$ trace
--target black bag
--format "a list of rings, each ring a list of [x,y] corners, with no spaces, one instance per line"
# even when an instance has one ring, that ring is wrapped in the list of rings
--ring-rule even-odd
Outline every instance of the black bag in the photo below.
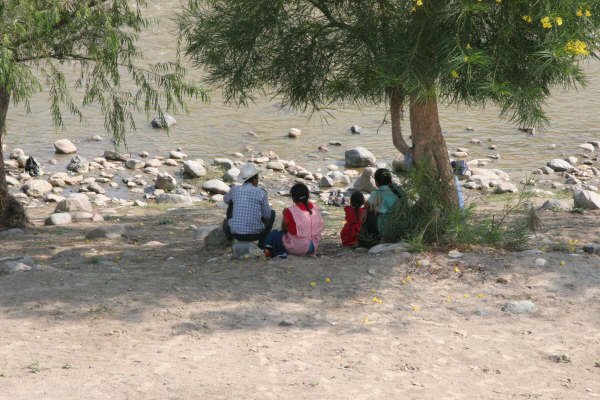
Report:
[[[39,176],[40,174],[40,168],[39,164],[36,159],[32,156],[30,156],[27,160],[25,164],[25,172],[27,172],[30,176],[35,177]]]

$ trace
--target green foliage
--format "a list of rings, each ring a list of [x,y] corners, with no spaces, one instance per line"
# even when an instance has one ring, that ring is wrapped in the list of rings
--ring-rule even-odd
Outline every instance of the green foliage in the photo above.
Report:
[[[382,235],[384,241],[393,242],[404,240],[408,242],[415,251],[422,251],[427,245],[448,246],[456,246],[478,244],[517,250],[523,249],[528,244],[528,236],[533,228],[539,228],[539,218],[531,215],[531,207],[527,211],[524,206],[528,198],[528,192],[522,191],[517,199],[509,200],[501,211],[496,215],[481,216],[476,214],[473,206],[464,209],[450,208],[444,200],[447,190],[442,180],[435,185],[431,185],[430,168],[420,164],[401,177],[402,187],[407,195],[399,200],[395,208],[384,226],[384,231]]]
[[[596,58],[599,43],[598,28],[600,1],[558,0],[529,1],[525,0],[399,0],[190,0],[187,8],[179,16],[179,29],[186,52],[198,66],[206,69],[209,82],[222,85],[227,100],[243,104],[252,99],[253,94],[262,91],[281,96],[286,104],[299,109],[319,110],[343,102],[380,104],[395,92],[411,102],[439,97],[450,103],[473,105],[497,104],[505,116],[527,127],[545,122],[544,104],[553,86],[576,87],[585,84],[585,77],[579,61],[588,57]]]
[[[185,70],[178,60],[147,66],[141,65],[143,55],[137,45],[138,34],[151,24],[141,13],[146,5],[146,0],[80,0],[76,1],[58,0],[4,0],[0,4],[0,91],[6,91],[14,104],[23,103],[27,109],[30,97],[44,88],[48,89],[50,110],[55,126],[63,126],[62,114],[66,111],[82,118],[82,110],[71,94],[72,90],[83,93],[82,106],[97,104],[105,116],[105,129],[114,135],[117,144],[124,142],[126,130],[135,129],[133,112],[142,110],[156,112],[161,117],[168,111],[184,110],[186,97],[205,98],[205,93],[194,85],[185,81]],[[68,79],[65,71],[76,78],[74,82]],[[4,129],[4,118],[0,127]]]

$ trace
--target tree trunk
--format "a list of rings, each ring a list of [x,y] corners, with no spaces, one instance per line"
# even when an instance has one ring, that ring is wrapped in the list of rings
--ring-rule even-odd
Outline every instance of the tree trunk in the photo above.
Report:
[[[393,143],[397,150],[405,156],[409,154],[410,148],[404,139],[402,135],[401,123],[403,115],[404,97],[399,89],[393,89],[389,91],[390,110],[392,130],[392,135]]]
[[[436,98],[425,101],[419,101],[415,99],[411,99],[410,108],[410,119],[413,147],[413,156],[417,165],[424,165],[430,170],[431,174],[432,184],[443,185],[447,188],[443,201],[447,207],[458,207],[458,198],[445,140],[442,134],[439,119],[437,102]]]
[[[10,98],[8,91],[4,87],[0,87],[0,229],[11,227],[23,227],[28,224],[24,209],[15,199],[9,196],[3,153],[3,139],[6,133],[6,119]]]

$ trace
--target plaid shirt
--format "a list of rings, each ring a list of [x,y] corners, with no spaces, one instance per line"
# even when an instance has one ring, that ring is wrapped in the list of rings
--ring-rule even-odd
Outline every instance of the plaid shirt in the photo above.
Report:
[[[265,228],[262,218],[267,219],[271,217],[271,208],[269,204],[267,192],[263,189],[255,186],[251,183],[244,183],[243,185],[232,187],[229,193],[224,196],[224,202],[228,204],[233,204],[233,211],[231,217],[228,222],[232,233],[244,235],[247,234],[260,234]]]

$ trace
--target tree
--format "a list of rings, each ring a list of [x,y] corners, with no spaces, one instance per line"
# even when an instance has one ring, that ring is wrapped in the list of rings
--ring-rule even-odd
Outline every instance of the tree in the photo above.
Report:
[[[579,61],[583,58],[596,55],[599,1],[551,0],[528,1],[523,0],[192,0],[179,18],[179,28],[186,52],[198,67],[206,68],[209,83],[223,85],[226,100],[246,104],[257,91],[282,97],[285,103],[300,110],[319,111],[343,102],[357,103],[388,104],[391,119],[393,144],[403,155],[411,154],[415,161],[430,168],[432,183],[447,183],[445,203],[451,206],[457,203],[445,140],[442,135],[438,113],[438,101],[484,106],[488,103],[499,105],[503,115],[524,126],[543,125],[547,120],[542,108],[553,86],[576,87],[586,83]],[[409,112],[412,146],[403,137],[400,123],[406,106]]]
[[[147,4],[144,0],[2,0],[0,4],[0,131],[0,228],[17,224],[25,218],[14,216],[15,212],[23,212],[9,197],[2,151],[2,140],[6,133],[6,118],[10,102],[28,107],[28,100],[44,87],[48,87],[50,110],[56,127],[63,126],[62,114],[66,111],[82,118],[79,102],[83,106],[98,104],[105,117],[105,129],[113,135],[117,144],[125,142],[125,133],[135,127],[133,111],[154,111],[162,118],[165,112],[185,108],[185,98],[205,97],[204,91],[185,81],[185,70],[178,60],[147,66],[140,66],[142,54],[136,43],[139,33],[150,25],[150,21],[140,14]],[[76,101],[72,95],[72,89],[82,92],[82,101]],[[64,71],[71,71],[76,70],[75,78],[70,80]],[[125,90],[124,83],[135,88]]]

